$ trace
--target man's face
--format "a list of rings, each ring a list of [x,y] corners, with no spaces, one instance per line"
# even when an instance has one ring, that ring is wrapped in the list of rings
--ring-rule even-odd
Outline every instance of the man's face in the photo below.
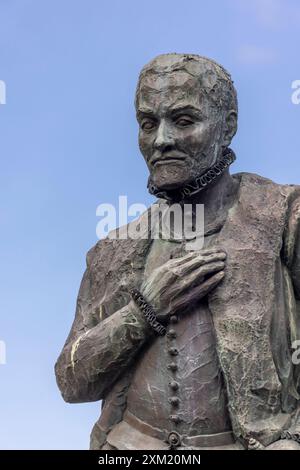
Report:
[[[222,142],[224,113],[220,113],[207,97],[198,80],[186,72],[178,70],[164,75],[149,73],[143,78],[140,86],[137,105],[137,118],[140,126],[139,135],[139,145],[150,172],[153,184],[161,189],[173,189],[181,186],[206,171],[214,164],[220,153]]]

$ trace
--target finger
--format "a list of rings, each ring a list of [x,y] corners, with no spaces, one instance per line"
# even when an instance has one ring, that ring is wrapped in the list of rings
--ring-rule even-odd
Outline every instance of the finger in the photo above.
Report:
[[[216,272],[223,270],[226,264],[222,261],[220,261],[215,263],[211,263],[200,267],[187,276],[176,280],[176,282],[172,282],[169,286],[168,291],[168,297],[172,299],[175,298],[185,291],[193,289],[194,285],[198,285],[200,283],[204,283],[205,276],[210,275]]]
[[[197,283],[197,280],[200,281],[206,276],[222,270],[224,270],[225,264],[222,260],[217,262],[212,262],[208,264],[201,266],[190,274],[190,275],[186,277],[189,282],[190,285]]]
[[[191,291],[191,299],[196,299],[202,298],[206,295],[214,288],[215,288],[224,277],[225,276],[225,272],[223,271],[219,271],[219,272],[210,277],[205,281],[199,285],[194,287]]]
[[[171,264],[174,266],[178,266],[187,261],[191,259],[196,257],[198,253],[191,251],[189,253],[183,256],[176,258],[171,258],[170,263]]]
[[[213,262],[198,268],[193,271],[188,275],[187,275],[182,278],[177,278],[175,282],[173,282],[169,289],[169,294],[171,298],[175,297],[187,289],[191,289],[194,285],[204,281],[204,277],[224,269],[225,264],[222,260],[218,262]]]
[[[179,266],[183,264],[192,259],[203,256],[204,257],[211,255],[218,254],[224,254],[226,258],[226,253],[224,250],[217,248],[212,248],[210,249],[203,250],[197,251],[192,251],[185,255],[179,258],[174,259],[173,262],[174,266]]]
[[[218,252],[220,253],[216,253],[207,255],[199,255],[196,259],[188,261],[183,265],[181,267],[186,273],[201,266],[220,261],[224,261],[225,260],[227,255],[223,252]]]
[[[175,270],[175,272],[179,277],[184,275],[192,271],[200,266],[206,265],[206,264],[219,261],[223,261],[227,258],[225,257],[227,256],[225,252],[217,252],[219,253],[215,253],[206,255],[198,255],[189,260],[186,261],[186,262],[179,265],[172,266]]]
[[[172,302],[172,308],[173,312],[178,312],[176,311],[184,310],[195,302],[200,300],[212,290],[221,282],[225,275],[224,271],[220,271],[209,278],[204,282],[197,286],[196,286],[189,291],[180,296]]]

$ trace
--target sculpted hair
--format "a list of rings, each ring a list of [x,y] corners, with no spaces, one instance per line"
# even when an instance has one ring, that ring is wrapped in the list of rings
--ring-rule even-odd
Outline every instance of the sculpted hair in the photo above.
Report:
[[[140,89],[143,78],[149,74],[165,75],[177,71],[184,71],[193,76],[200,81],[201,88],[205,94],[217,109],[226,111],[233,110],[238,114],[238,103],[236,90],[230,75],[225,68],[213,60],[196,54],[185,54],[171,53],[169,54],[163,54],[156,57],[143,67],[140,73],[136,90],[135,101],[135,106],[138,107],[138,102]]]

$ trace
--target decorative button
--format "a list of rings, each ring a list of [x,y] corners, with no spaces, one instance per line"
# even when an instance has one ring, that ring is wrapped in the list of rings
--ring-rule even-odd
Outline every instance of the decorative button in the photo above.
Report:
[[[177,364],[173,363],[169,363],[167,367],[169,370],[176,371],[178,368]]]
[[[173,447],[175,447],[180,446],[181,442],[181,440],[180,436],[177,432],[173,431],[174,432],[170,432],[168,436],[168,443]]]
[[[171,396],[168,400],[171,405],[175,407],[177,407],[179,405],[180,399],[178,397],[174,396],[172,398]]]
[[[180,421],[180,419],[178,415],[171,415],[170,414],[169,419],[176,424],[178,424]]]
[[[176,338],[177,336],[177,334],[175,330],[174,329],[170,329],[167,334],[168,337],[172,338]]]
[[[176,356],[177,354],[178,356],[178,349],[174,347],[170,347],[168,351],[170,355]]]
[[[178,390],[179,386],[179,384],[175,381],[171,381],[169,384],[170,388],[173,390]]]
[[[170,318],[170,323],[174,324],[178,322],[178,317],[176,315],[172,315]]]

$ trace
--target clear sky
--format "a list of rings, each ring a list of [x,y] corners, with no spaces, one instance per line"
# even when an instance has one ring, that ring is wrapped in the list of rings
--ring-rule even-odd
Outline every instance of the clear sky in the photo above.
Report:
[[[89,444],[89,433],[100,412],[99,403],[69,405],[64,403],[56,386],[53,367],[65,340],[73,319],[78,288],[85,266],[85,253],[96,241],[96,206],[102,202],[116,203],[119,195],[127,195],[129,201],[150,204],[153,199],[146,192],[147,170],[137,147],[137,129],[133,104],[137,76],[142,66],[157,54],[168,52],[189,52],[208,56],[220,62],[231,72],[238,91],[240,108],[239,131],[232,145],[238,157],[231,171],[248,171],[260,174],[282,183],[300,183],[299,144],[300,105],[291,104],[292,82],[300,78],[299,32],[300,16],[300,0],[153,0],[149,2],[141,0],[0,0],[0,80],[5,81],[7,89],[6,104],[0,106],[0,214],[1,220],[0,267],[0,340],[6,341],[7,365],[0,365],[0,449],[86,449]]]

